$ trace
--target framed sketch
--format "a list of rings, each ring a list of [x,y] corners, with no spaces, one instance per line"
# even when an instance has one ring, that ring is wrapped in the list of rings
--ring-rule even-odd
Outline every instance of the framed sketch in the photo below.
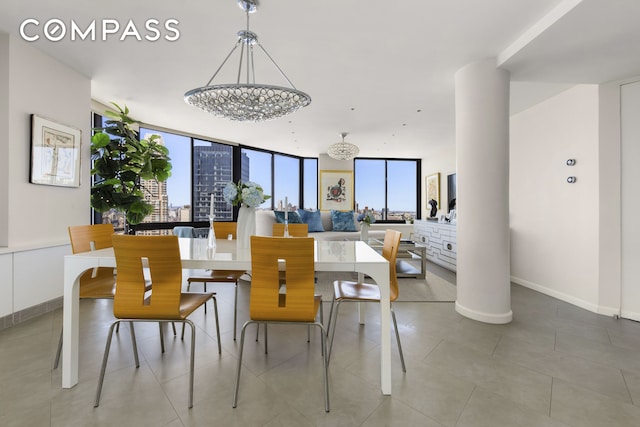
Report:
[[[438,208],[441,208],[440,203],[440,173],[435,173],[426,177],[426,197],[427,209],[432,209],[428,202],[432,199],[436,201]]]
[[[353,172],[348,170],[343,171],[337,170],[320,170],[319,188],[320,210],[338,210],[345,211],[352,210],[354,205],[353,188]]]
[[[31,150],[30,183],[37,184],[72,187],[80,187],[81,142],[81,130],[64,125],[36,115],[31,115]]]

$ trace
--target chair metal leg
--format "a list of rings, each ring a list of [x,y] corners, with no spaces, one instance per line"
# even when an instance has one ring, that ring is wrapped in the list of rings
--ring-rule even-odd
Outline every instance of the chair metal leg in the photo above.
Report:
[[[391,311],[397,342],[398,347],[399,351],[402,368],[403,372],[407,373],[406,372],[405,362],[404,360],[403,353],[401,345],[399,333],[396,319],[395,310],[394,312],[393,307],[391,304]]]
[[[236,280],[235,285],[234,309],[234,327],[233,338],[234,342],[236,340],[237,320],[237,312],[238,292],[238,280]]]
[[[218,313],[217,300],[215,296],[212,297],[214,307],[214,311],[216,328],[217,337],[218,349],[218,353],[221,354],[221,347],[220,330],[219,326]]]
[[[176,331],[175,322],[171,322],[172,327],[173,331],[173,335],[175,336],[177,335]]]
[[[328,321],[331,322],[333,327],[332,331],[330,332],[331,334],[327,358],[327,363],[329,363],[331,355],[333,342],[337,325],[337,321],[339,310],[340,305],[342,301],[337,301],[337,303],[335,309],[335,313],[333,316],[333,321]],[[336,302],[335,298],[334,300],[334,304]],[[329,334],[329,331],[327,331],[327,334]]]
[[[238,357],[236,380],[234,387],[234,393],[232,405],[233,408],[236,408],[237,404],[238,396],[239,385],[241,370],[243,354],[244,343],[246,328],[249,324],[254,323],[254,322],[250,320],[245,323],[242,328],[241,333],[240,347]]]
[[[120,321],[116,321],[111,325],[105,348],[105,352],[103,356],[103,360],[98,384],[95,398],[94,407],[98,407],[100,399],[107,363],[111,342],[113,334],[114,328]]]
[[[63,342],[63,332],[61,329],[60,337],[55,358],[53,368],[54,370],[58,368],[61,355],[62,348]]]
[[[264,331],[265,349],[265,354],[268,354],[268,326],[266,322],[264,325]]]
[[[319,313],[320,323],[324,325],[323,314],[323,308],[322,301],[320,301]],[[310,343],[310,333],[311,325],[308,325],[307,335],[307,342]]]
[[[164,339],[164,335],[163,331],[162,322],[158,322],[159,331],[161,348],[161,352],[163,353],[165,352]]]
[[[329,387],[328,378],[328,363],[329,363],[326,346],[327,331],[325,331],[322,324],[315,324],[320,328],[321,332],[321,345],[323,357],[323,367],[324,381],[325,403],[325,411],[330,413]]]
[[[185,323],[189,323],[191,327],[191,347],[190,368],[189,391],[189,402],[188,407],[190,410],[193,406],[193,397],[194,377],[195,355],[195,343],[196,335],[195,326],[191,320],[185,319],[183,322],[183,328]]]
[[[134,355],[135,364],[136,368],[139,368],[139,360],[137,346],[135,334],[134,326],[133,322],[129,322],[130,326],[130,329],[132,344]]]
[[[331,326],[332,319],[334,307],[336,301],[335,296],[335,294],[334,293],[332,300],[328,321],[326,328],[327,336],[328,336]]]
[[[61,329],[60,337],[57,349],[53,367],[54,370],[58,368],[61,355],[62,348],[63,342],[63,332]],[[134,358],[136,363],[136,367],[139,367],[139,362],[138,358],[137,347],[135,337],[134,327],[133,323],[130,323],[131,333],[134,351]],[[120,324],[119,322],[116,327],[115,332],[118,333]],[[164,353],[164,346],[162,351]],[[162,338],[162,332],[161,334],[161,340]],[[175,332],[175,326],[174,329]]]

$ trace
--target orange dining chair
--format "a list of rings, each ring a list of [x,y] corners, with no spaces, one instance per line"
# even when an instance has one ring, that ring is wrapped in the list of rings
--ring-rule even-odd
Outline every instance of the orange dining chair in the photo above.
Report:
[[[122,322],[179,322],[191,325],[191,344],[189,390],[188,407],[193,407],[194,358],[195,344],[195,325],[187,318],[190,314],[209,300],[213,298],[218,344],[218,352],[221,353],[219,329],[215,293],[182,293],[182,267],[177,236],[147,236],[113,235],[113,243],[117,272],[117,282],[113,308],[114,315],[117,320],[113,322],[110,328],[103,358],[94,406],[98,407],[104,379],[109,352],[115,326]],[[147,267],[151,278],[152,287],[150,294],[145,293],[145,271]],[[138,351],[134,344],[134,353]]]
[[[114,233],[114,229],[112,224],[95,224],[93,225],[81,225],[68,227],[68,231],[73,254],[107,248],[112,246],[112,237]],[[110,267],[95,267],[84,272],[79,279],[79,299],[113,299],[115,290],[115,269]],[[62,347],[63,332],[61,331],[59,342],[54,363],[54,369],[58,368]]]
[[[288,224],[288,229],[289,237],[308,237],[308,224],[303,224],[295,223],[293,224]],[[274,223],[272,230],[272,236],[282,237],[284,236],[285,224],[281,223]]]
[[[361,283],[338,280],[334,282],[334,296],[330,312],[328,323],[327,330],[331,331],[331,337],[329,345],[329,360],[331,352],[333,341],[337,324],[338,313],[340,305],[343,301],[362,302],[380,302],[380,293],[379,288],[376,284]],[[392,230],[386,230],[383,244],[382,255],[389,261],[390,283],[390,302],[396,301],[399,295],[399,291],[396,270],[396,259],[401,236],[401,232]],[[395,313],[391,304],[391,311],[403,372],[406,372],[406,370]],[[335,316],[333,314],[335,304]]]
[[[207,291],[207,283],[235,283],[234,310],[234,323],[233,340],[236,341],[237,319],[238,282],[247,271],[241,270],[208,270],[202,273],[204,274],[190,276],[187,280],[187,291],[189,291],[192,283],[203,283],[203,287],[205,292]],[[227,239],[230,234],[232,239],[236,239],[236,234],[237,222],[214,222],[214,233],[218,239]]]
[[[237,406],[245,334],[247,326],[254,323],[266,325],[270,323],[312,325],[320,329],[323,364],[325,400],[325,411],[329,412],[328,361],[326,347],[326,331],[321,322],[315,320],[321,309],[321,297],[314,294],[314,238],[290,238],[251,236],[251,252],[252,280],[250,292],[250,319],[242,327],[236,379],[233,400],[233,408]],[[280,293],[279,266],[284,263],[286,274],[286,293]],[[265,333],[265,352],[268,346]]]
[[[302,223],[295,223],[293,224],[288,224],[288,229],[289,237],[308,237],[308,224]],[[281,223],[274,223],[272,227],[272,236],[277,237],[284,237],[285,224]],[[280,279],[282,285],[285,281],[285,273],[282,269],[280,272]],[[308,343],[310,340],[310,331],[311,327],[309,325],[308,332]],[[259,325],[256,331],[256,342],[258,339]],[[265,328],[265,334],[267,333]]]

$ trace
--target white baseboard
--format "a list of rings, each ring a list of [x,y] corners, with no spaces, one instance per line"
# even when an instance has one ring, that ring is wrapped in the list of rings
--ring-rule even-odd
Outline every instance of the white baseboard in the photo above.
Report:
[[[613,316],[620,315],[620,307],[615,307],[601,306],[584,300],[532,282],[511,275],[511,280],[512,282],[544,294],[595,313],[604,315]],[[631,318],[626,316],[622,316],[626,318]],[[636,315],[640,316],[637,312]]]
[[[462,305],[456,300],[455,305],[456,312],[464,316],[473,320],[491,324],[506,324],[512,322],[513,314],[511,310],[505,313],[497,314],[482,312],[475,310],[469,308]]]

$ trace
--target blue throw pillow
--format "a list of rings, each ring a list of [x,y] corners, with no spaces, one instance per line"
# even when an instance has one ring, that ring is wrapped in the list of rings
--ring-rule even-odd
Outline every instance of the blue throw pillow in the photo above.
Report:
[[[300,217],[296,211],[289,211],[288,214],[288,223],[291,224],[298,223],[302,223],[302,221]],[[277,224],[278,223],[284,223],[284,216],[285,212],[283,211],[274,211],[275,216]]]
[[[330,211],[332,223],[332,231],[357,231],[354,221],[354,211],[338,211],[332,210]]]
[[[321,218],[320,211],[310,211],[299,209],[298,213],[303,223],[306,223],[308,226],[308,232],[323,232],[325,231],[322,224]]]

